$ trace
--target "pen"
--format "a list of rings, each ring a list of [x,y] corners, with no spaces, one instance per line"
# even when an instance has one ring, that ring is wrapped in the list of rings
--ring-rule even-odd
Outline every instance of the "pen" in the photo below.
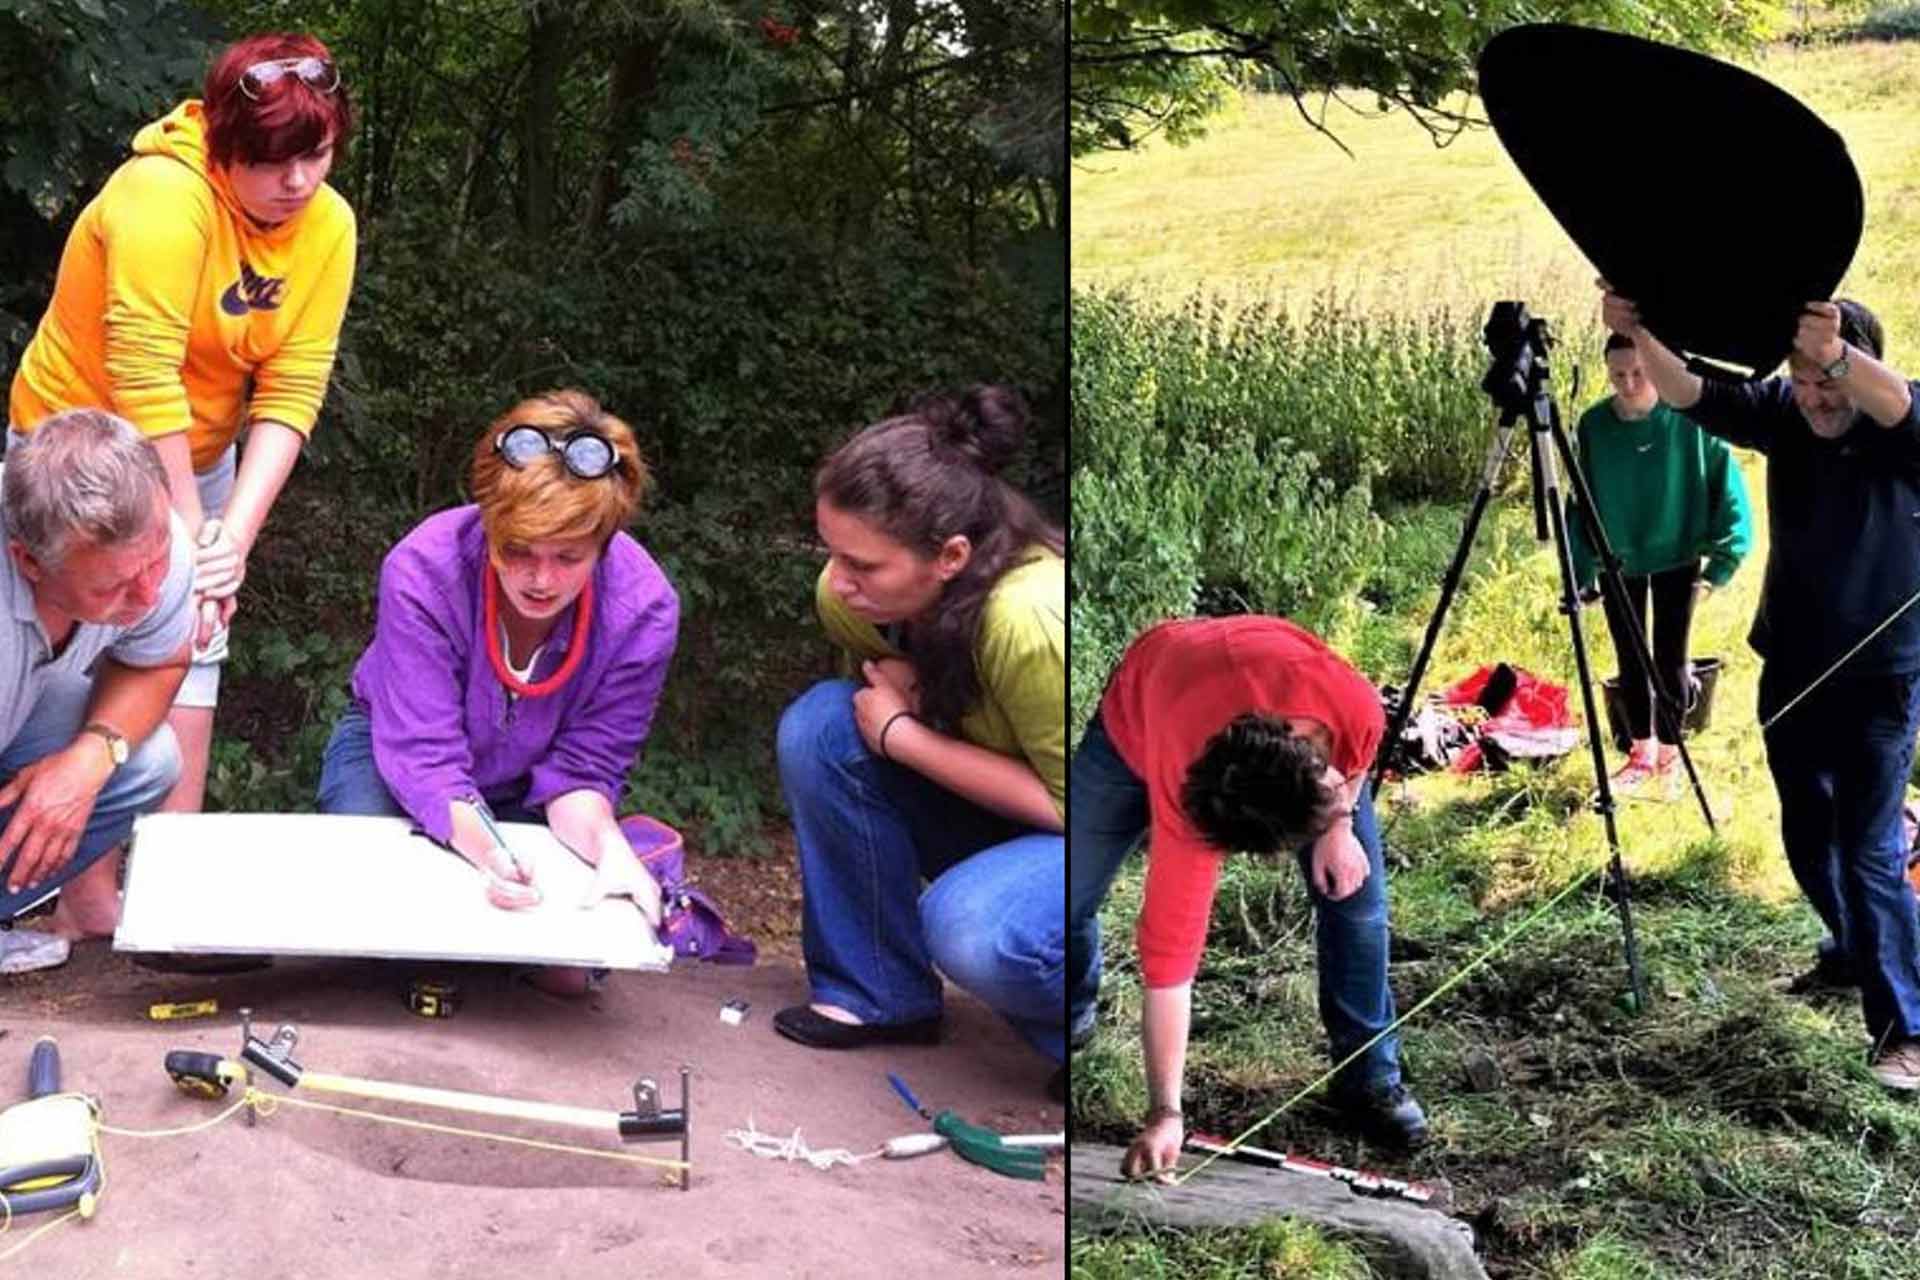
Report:
[[[483,800],[476,798],[474,807],[487,831],[498,847],[505,851],[516,874],[524,880],[528,874],[525,867],[517,853],[507,842],[494,821],[489,808]]]

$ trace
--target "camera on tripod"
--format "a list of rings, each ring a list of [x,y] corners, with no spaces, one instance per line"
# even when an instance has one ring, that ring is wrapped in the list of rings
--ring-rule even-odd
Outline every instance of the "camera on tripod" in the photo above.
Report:
[[[1646,1008],[1647,995],[1630,908],[1628,882],[1614,817],[1615,808],[1602,742],[1594,686],[1581,627],[1561,476],[1571,484],[1575,503],[1586,514],[1596,510],[1590,486],[1563,427],[1550,385],[1549,351],[1556,344],[1545,319],[1530,317],[1524,302],[1506,299],[1494,305],[1482,333],[1493,360],[1480,385],[1501,412],[1459,543],[1444,576],[1439,599],[1401,694],[1393,701],[1385,742],[1398,743],[1404,734],[1444,619],[1463,577],[1474,540],[1521,421],[1525,420],[1536,537],[1553,542],[1561,589],[1561,613],[1566,617],[1588,731],[1588,744],[1596,785],[1593,807],[1602,815],[1611,852],[1609,890],[1619,910],[1635,1008]],[[1673,727],[1681,758],[1710,832],[1718,829],[1684,741],[1679,741],[1678,725],[1684,710],[1658,675],[1644,635],[1628,630],[1642,667],[1654,673],[1657,710]],[[1595,518],[1587,527],[1599,556],[1601,582],[1616,608],[1630,609],[1619,561],[1601,523]],[[1382,752],[1373,767],[1372,782],[1377,791],[1384,781],[1390,752]]]
[[[1503,412],[1518,416],[1537,398],[1546,373],[1544,361],[1555,341],[1544,318],[1530,317],[1524,301],[1497,301],[1483,329],[1483,339],[1493,359],[1480,385]]]

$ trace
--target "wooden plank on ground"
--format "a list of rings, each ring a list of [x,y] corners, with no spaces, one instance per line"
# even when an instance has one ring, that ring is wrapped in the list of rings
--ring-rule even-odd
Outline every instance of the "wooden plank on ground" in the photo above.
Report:
[[[1098,1232],[1138,1230],[1148,1225],[1173,1228],[1246,1227],[1277,1218],[1296,1218],[1352,1240],[1385,1275],[1429,1280],[1488,1280],[1475,1253],[1471,1227],[1446,1215],[1408,1202],[1364,1197],[1334,1179],[1250,1166],[1227,1159],[1216,1160],[1191,1180],[1177,1185],[1127,1181],[1120,1176],[1121,1147],[1075,1143],[1069,1155],[1070,1211],[1075,1230]]]
[[[161,814],[145,815],[134,824],[122,920],[113,942],[116,950],[219,954],[247,953],[493,962],[664,970],[673,958],[628,899],[605,900],[583,909],[594,873],[541,824],[501,823],[507,842],[532,868],[544,900],[535,908],[508,912],[487,902],[482,875],[463,859],[415,833],[407,819],[311,814]]]

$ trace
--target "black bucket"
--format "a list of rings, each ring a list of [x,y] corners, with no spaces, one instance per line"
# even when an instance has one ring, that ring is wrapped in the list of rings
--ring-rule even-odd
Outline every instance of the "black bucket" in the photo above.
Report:
[[[1693,659],[1687,712],[1683,719],[1683,728],[1689,735],[1710,727],[1714,694],[1722,663],[1716,656]],[[1631,745],[1626,713],[1617,678],[1607,678],[1601,684],[1611,736],[1617,749],[1625,752]]]

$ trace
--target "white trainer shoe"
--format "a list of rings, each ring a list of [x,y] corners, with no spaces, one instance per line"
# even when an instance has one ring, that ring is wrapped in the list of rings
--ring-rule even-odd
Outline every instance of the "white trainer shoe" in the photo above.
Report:
[[[0,930],[0,974],[15,974],[56,967],[65,963],[70,956],[70,944],[66,938],[32,929]]]

